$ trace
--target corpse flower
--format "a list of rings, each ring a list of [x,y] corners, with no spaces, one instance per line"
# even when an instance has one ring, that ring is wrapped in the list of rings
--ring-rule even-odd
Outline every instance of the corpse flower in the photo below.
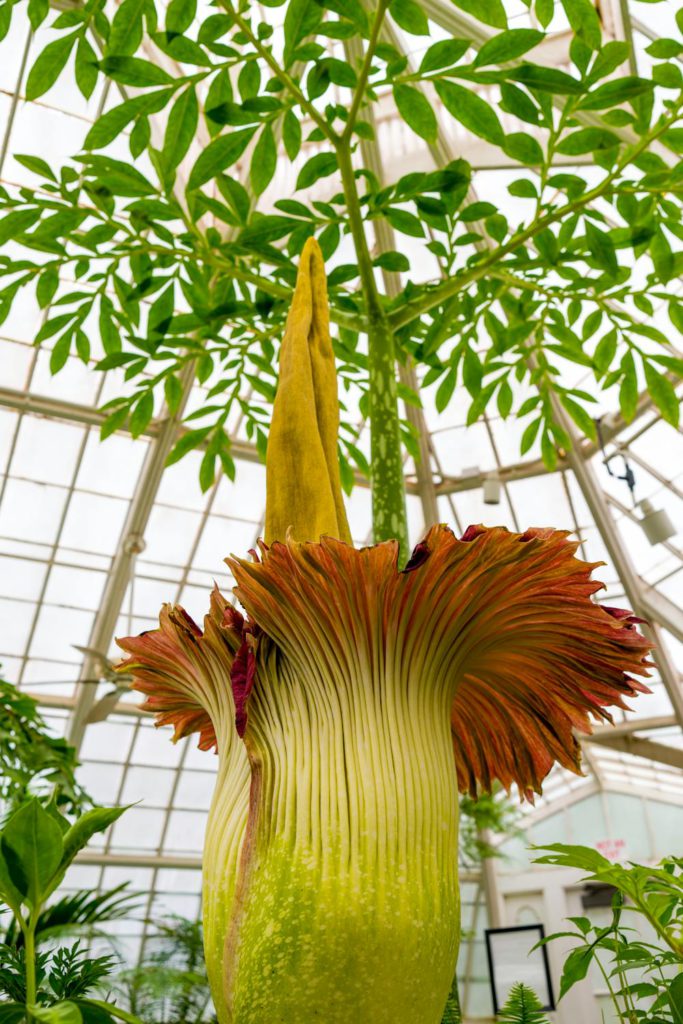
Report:
[[[322,257],[315,241],[306,243],[281,354],[281,373],[268,449],[266,539],[250,559],[229,558],[244,616],[215,590],[202,631],[180,608],[165,606],[157,630],[120,642],[129,657],[124,664],[160,724],[174,724],[176,739],[198,731],[202,748],[217,747],[219,767],[204,854],[204,910],[209,977],[221,1024],[439,1024],[454,974],[459,939],[458,860],[458,791],[490,787],[495,779],[531,798],[554,763],[580,771],[576,734],[644,688],[631,674],[645,674],[648,646],[628,613],[602,608],[591,600],[600,586],[564,531],[471,528],[459,539],[445,526],[432,527],[402,569],[395,540],[356,550],[350,543],[336,463],[338,409]]]

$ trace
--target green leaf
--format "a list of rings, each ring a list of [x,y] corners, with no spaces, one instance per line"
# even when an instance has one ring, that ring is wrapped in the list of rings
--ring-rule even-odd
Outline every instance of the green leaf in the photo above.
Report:
[[[496,145],[501,144],[504,139],[504,134],[500,123],[496,114],[489,104],[478,95],[466,88],[454,83],[440,80],[435,83],[437,93],[450,114],[468,129],[478,136]]]
[[[171,0],[166,12],[165,26],[167,31],[175,33],[184,33],[191,25],[196,15],[197,5],[197,0]]]
[[[507,73],[508,78],[521,83],[529,88],[558,95],[577,95],[583,92],[582,83],[566,73],[554,68],[532,64],[525,63]]]
[[[382,254],[373,260],[373,265],[390,272],[406,272],[410,270],[410,263],[407,257],[402,253],[394,251],[390,251]]]
[[[544,156],[542,148],[534,137],[526,133],[520,132],[509,134],[505,136],[503,147],[505,153],[511,158],[525,166],[538,166],[543,164]]]
[[[585,978],[593,958],[596,951],[596,947],[588,945],[573,950],[565,960],[564,967],[560,983],[560,1000],[571,989],[576,982]]]
[[[393,87],[393,94],[396,105],[402,118],[416,134],[429,142],[434,141],[437,135],[437,120],[431,103],[421,91],[408,85],[398,84]]]
[[[254,127],[220,136],[209,144],[200,155],[193,167],[189,177],[187,188],[191,190],[197,188],[234,164],[244,152],[255,132]]]
[[[44,177],[53,182],[58,181],[49,164],[42,158],[35,156],[14,154],[14,160],[25,167],[29,170],[38,175]]]
[[[501,0],[453,0],[454,5],[471,15],[477,20],[496,28],[507,29],[507,17],[504,4]]]
[[[89,99],[96,87],[98,75],[97,56],[84,34],[79,40],[76,52],[75,63],[75,78],[77,86],[84,98]]]
[[[166,85],[174,83],[174,79],[158,65],[138,58],[127,56],[108,56],[99,62],[99,67],[108,77],[121,84],[140,87],[155,85]]]
[[[166,461],[166,465],[169,466],[174,464],[190,451],[198,447],[205,439],[210,431],[211,427],[204,427],[196,430],[189,431],[180,438],[170,453]]]
[[[586,97],[579,103],[578,109],[589,110],[600,110],[619,105],[651,92],[654,84],[649,80],[632,76],[624,76],[607,82],[588,93]]]
[[[63,1001],[49,1006],[35,1006],[31,1007],[31,1014],[32,1018],[45,1024],[82,1024],[82,1018],[81,1013],[77,1005],[70,1001]]]
[[[29,0],[28,7],[28,15],[31,28],[35,31],[45,19],[49,10],[49,0]]]
[[[657,276],[662,282],[666,283],[673,277],[675,270],[675,261],[671,246],[661,227],[659,227],[652,238],[649,247],[649,252],[652,259]]]
[[[61,832],[57,824],[41,805],[38,799],[34,798],[23,806],[10,817],[2,832],[2,850],[10,877],[15,886],[25,897],[35,911],[50,890],[50,884],[59,867],[64,848]]]
[[[56,375],[66,364],[70,354],[71,344],[73,336],[71,330],[67,330],[56,342],[50,355],[49,366],[51,375]]]
[[[129,425],[132,438],[138,438],[144,431],[148,425],[152,417],[154,410],[154,397],[151,390],[147,390],[132,408]]]
[[[269,123],[264,126],[253,151],[250,168],[250,180],[255,196],[260,196],[269,185],[275,173],[277,161],[277,148],[272,128]]]
[[[590,221],[585,221],[586,241],[591,254],[600,267],[609,273],[614,275],[618,272],[619,266],[614,245],[608,233],[598,228]]]
[[[293,59],[294,52],[299,43],[318,28],[323,18],[323,11],[321,6],[313,0],[289,0],[284,21],[284,50],[283,59],[285,68],[289,67]]]
[[[595,127],[587,127],[573,132],[562,140],[556,147],[557,152],[568,155],[581,155],[592,152],[597,152],[613,148],[621,142],[617,135],[606,129]]]
[[[164,138],[163,153],[166,164],[172,168],[176,168],[186,155],[195,136],[199,117],[199,106],[194,86],[189,86],[185,91],[181,92],[173,104],[169,114]]]
[[[678,427],[680,416],[680,403],[673,385],[666,376],[657,371],[650,361],[643,359],[643,366],[648,390],[656,407],[661,413],[664,419],[674,427]]]
[[[595,5],[591,0],[562,0],[562,4],[571,27],[577,37],[593,50],[599,50],[602,42],[601,33],[601,25]]]
[[[420,219],[413,214],[407,211],[395,208],[390,208],[385,211],[385,217],[394,229],[409,236],[421,238],[424,237],[424,228]]]
[[[122,1021],[126,1024],[144,1024],[141,1020],[133,1014],[123,1010],[119,1007],[112,1003],[94,999],[84,999],[78,1001],[86,1005],[98,1007],[103,1010],[105,1010],[114,1018]]]
[[[540,43],[545,37],[544,33],[534,29],[519,28],[506,31],[495,36],[486,42],[479,51],[474,62],[475,67],[490,64],[501,64],[519,57]]]
[[[435,398],[435,407],[440,414],[448,405],[454,392],[457,380],[457,372],[455,368],[451,368],[441,382],[437,390]]]
[[[523,433],[520,445],[520,453],[523,455],[530,450],[535,441],[542,421],[540,417],[528,424]]]
[[[633,418],[637,409],[638,397],[638,389],[637,376],[635,364],[632,354],[629,352],[621,359],[621,367],[623,374],[619,392],[619,405],[621,413],[626,422],[630,422]]]
[[[433,43],[425,53],[419,68],[421,75],[426,73],[455,65],[473,44],[467,39],[452,38]]]
[[[96,807],[81,815],[63,836],[63,851],[59,866],[62,875],[80,850],[84,849],[92,837],[96,834],[104,831],[124,813],[127,807],[116,807],[112,808]]]
[[[336,171],[338,166],[336,154],[327,152],[322,152],[315,155],[308,160],[301,169],[298,176],[296,186],[296,190],[308,188],[321,178],[328,176]]]
[[[560,397],[561,402],[573,421],[577,425],[584,435],[593,440],[596,440],[596,426],[594,420],[585,409],[566,394],[562,393]]]
[[[124,0],[115,11],[107,44],[107,55],[131,56],[138,48],[142,39],[143,29],[143,16],[148,0]]]
[[[594,353],[593,360],[596,370],[602,374],[606,373],[613,361],[617,350],[617,334],[616,329],[610,329],[598,343]]]
[[[72,49],[78,37],[78,33],[72,33],[48,44],[42,51],[33,65],[27,79],[25,90],[26,99],[33,100],[47,92],[56,82],[68,59]]]
[[[0,1024],[23,1024],[26,1020],[26,1005],[15,1002],[0,1003]]]
[[[301,148],[302,136],[301,122],[292,110],[288,110],[284,116],[282,124],[282,134],[283,142],[287,155],[291,162],[295,160]]]
[[[413,35],[429,35],[429,26],[427,17],[419,4],[412,0],[392,0],[389,7],[389,12],[396,23],[405,31]]]
[[[216,475],[216,467],[217,453],[210,449],[204,453],[204,455],[201,461],[199,475],[200,488],[203,494],[214,484]]]

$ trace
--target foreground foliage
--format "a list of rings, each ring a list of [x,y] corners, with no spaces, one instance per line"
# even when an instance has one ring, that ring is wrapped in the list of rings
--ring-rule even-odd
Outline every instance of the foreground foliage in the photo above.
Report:
[[[470,396],[469,423],[494,404],[501,417],[523,417],[522,452],[538,443],[548,467],[571,442],[553,407],[554,395],[580,432],[594,438],[593,391],[614,388],[625,419],[633,417],[643,385],[666,421],[678,423],[679,407],[673,386],[683,372],[683,361],[653,314],[664,303],[675,332],[683,326],[683,307],[667,286],[683,270],[681,192],[683,146],[680,39],[659,39],[648,48],[653,72],[630,73],[631,43],[606,39],[590,0],[561,0],[574,32],[566,72],[544,64],[544,30],[508,27],[503,1],[458,2],[458,34],[453,35],[453,8],[445,1],[431,23],[415,0],[268,0],[263,18],[249,0],[225,0],[197,15],[196,0],[175,0],[169,5],[127,0],[111,11],[99,0],[51,15],[45,0],[0,5],[0,32],[15,18],[29,19],[34,29],[51,19],[51,40],[34,59],[25,87],[28,100],[46,96],[62,74],[72,75],[85,98],[106,81],[121,98],[90,127],[74,160],[52,168],[34,152],[16,159],[37,176],[37,185],[0,190],[1,320],[24,288],[34,290],[45,317],[35,344],[51,346],[51,372],[64,368],[70,353],[128,381],[107,405],[103,436],[127,424],[135,436],[148,430],[162,393],[170,413],[181,415],[192,378],[206,386],[205,401],[190,414],[170,461],[200,446],[202,487],[209,488],[219,467],[234,475],[228,428],[237,413],[263,454],[276,382],[277,351],[295,280],[295,262],[308,236],[315,235],[333,268],[329,280],[339,375],[348,394],[340,445],[344,485],[369,468],[351,421],[360,413],[374,415],[374,350],[417,370],[423,386],[437,385],[436,406],[443,411],[461,382]],[[388,92],[408,129],[441,153],[442,168],[400,176],[376,159],[378,104]],[[497,196],[478,197],[472,186],[472,168],[462,152],[449,152],[445,133],[456,121],[485,152],[519,169],[508,190],[515,200],[513,220],[506,219]],[[291,163],[295,197],[277,198],[270,188],[277,167]],[[533,8],[541,27],[553,19],[555,0],[537,0]],[[419,403],[413,377],[392,387],[409,404]],[[401,440],[417,456],[414,430],[404,421]],[[577,365],[588,375],[585,388],[573,385]],[[369,225],[378,242],[367,242],[362,224]],[[418,63],[408,53],[424,49]]]
[[[549,942],[561,937],[575,937],[577,944],[566,959],[560,985],[560,998],[579,981],[585,978],[592,964],[597,967],[610,994],[619,1021],[623,1024],[681,1024],[683,1020],[683,860],[673,857],[667,858],[657,866],[613,864],[592,848],[554,844],[534,849],[551,851],[535,860],[539,863],[577,868],[585,873],[585,881],[613,886],[612,919],[607,927],[595,926],[588,917],[569,918],[575,930],[551,935],[544,941]],[[638,917],[645,933],[652,932],[654,937],[649,942],[629,926],[628,919],[632,914]]]

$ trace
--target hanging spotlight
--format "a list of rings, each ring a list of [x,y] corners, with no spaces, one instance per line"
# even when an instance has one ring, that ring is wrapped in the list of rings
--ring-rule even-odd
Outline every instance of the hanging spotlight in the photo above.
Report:
[[[642,499],[639,503],[639,508],[643,514],[640,523],[647,538],[651,545],[662,543],[676,535],[677,531],[667,512],[663,509],[656,510],[649,499]]]
[[[500,504],[501,498],[501,493],[502,485],[499,476],[495,474],[491,474],[484,477],[483,482],[483,499],[485,504],[492,505],[496,505]]]
[[[609,475],[626,483],[629,489],[634,507],[640,508],[642,515],[639,521],[648,540],[653,546],[664,542],[677,534],[677,530],[666,511],[662,509],[657,510],[649,499],[643,499],[636,503],[635,496],[635,475],[626,455],[624,452],[616,452],[611,456],[606,456],[601,430],[601,419],[595,419],[597,434],[603,457],[603,462]],[[622,475],[616,474],[611,467],[610,462],[615,456],[623,459],[624,471]]]

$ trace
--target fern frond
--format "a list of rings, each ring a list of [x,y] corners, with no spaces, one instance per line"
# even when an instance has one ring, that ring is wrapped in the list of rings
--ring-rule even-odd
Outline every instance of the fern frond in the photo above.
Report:
[[[548,1019],[535,992],[520,982],[512,987],[505,1005],[499,1015],[500,1024],[549,1024]]]

